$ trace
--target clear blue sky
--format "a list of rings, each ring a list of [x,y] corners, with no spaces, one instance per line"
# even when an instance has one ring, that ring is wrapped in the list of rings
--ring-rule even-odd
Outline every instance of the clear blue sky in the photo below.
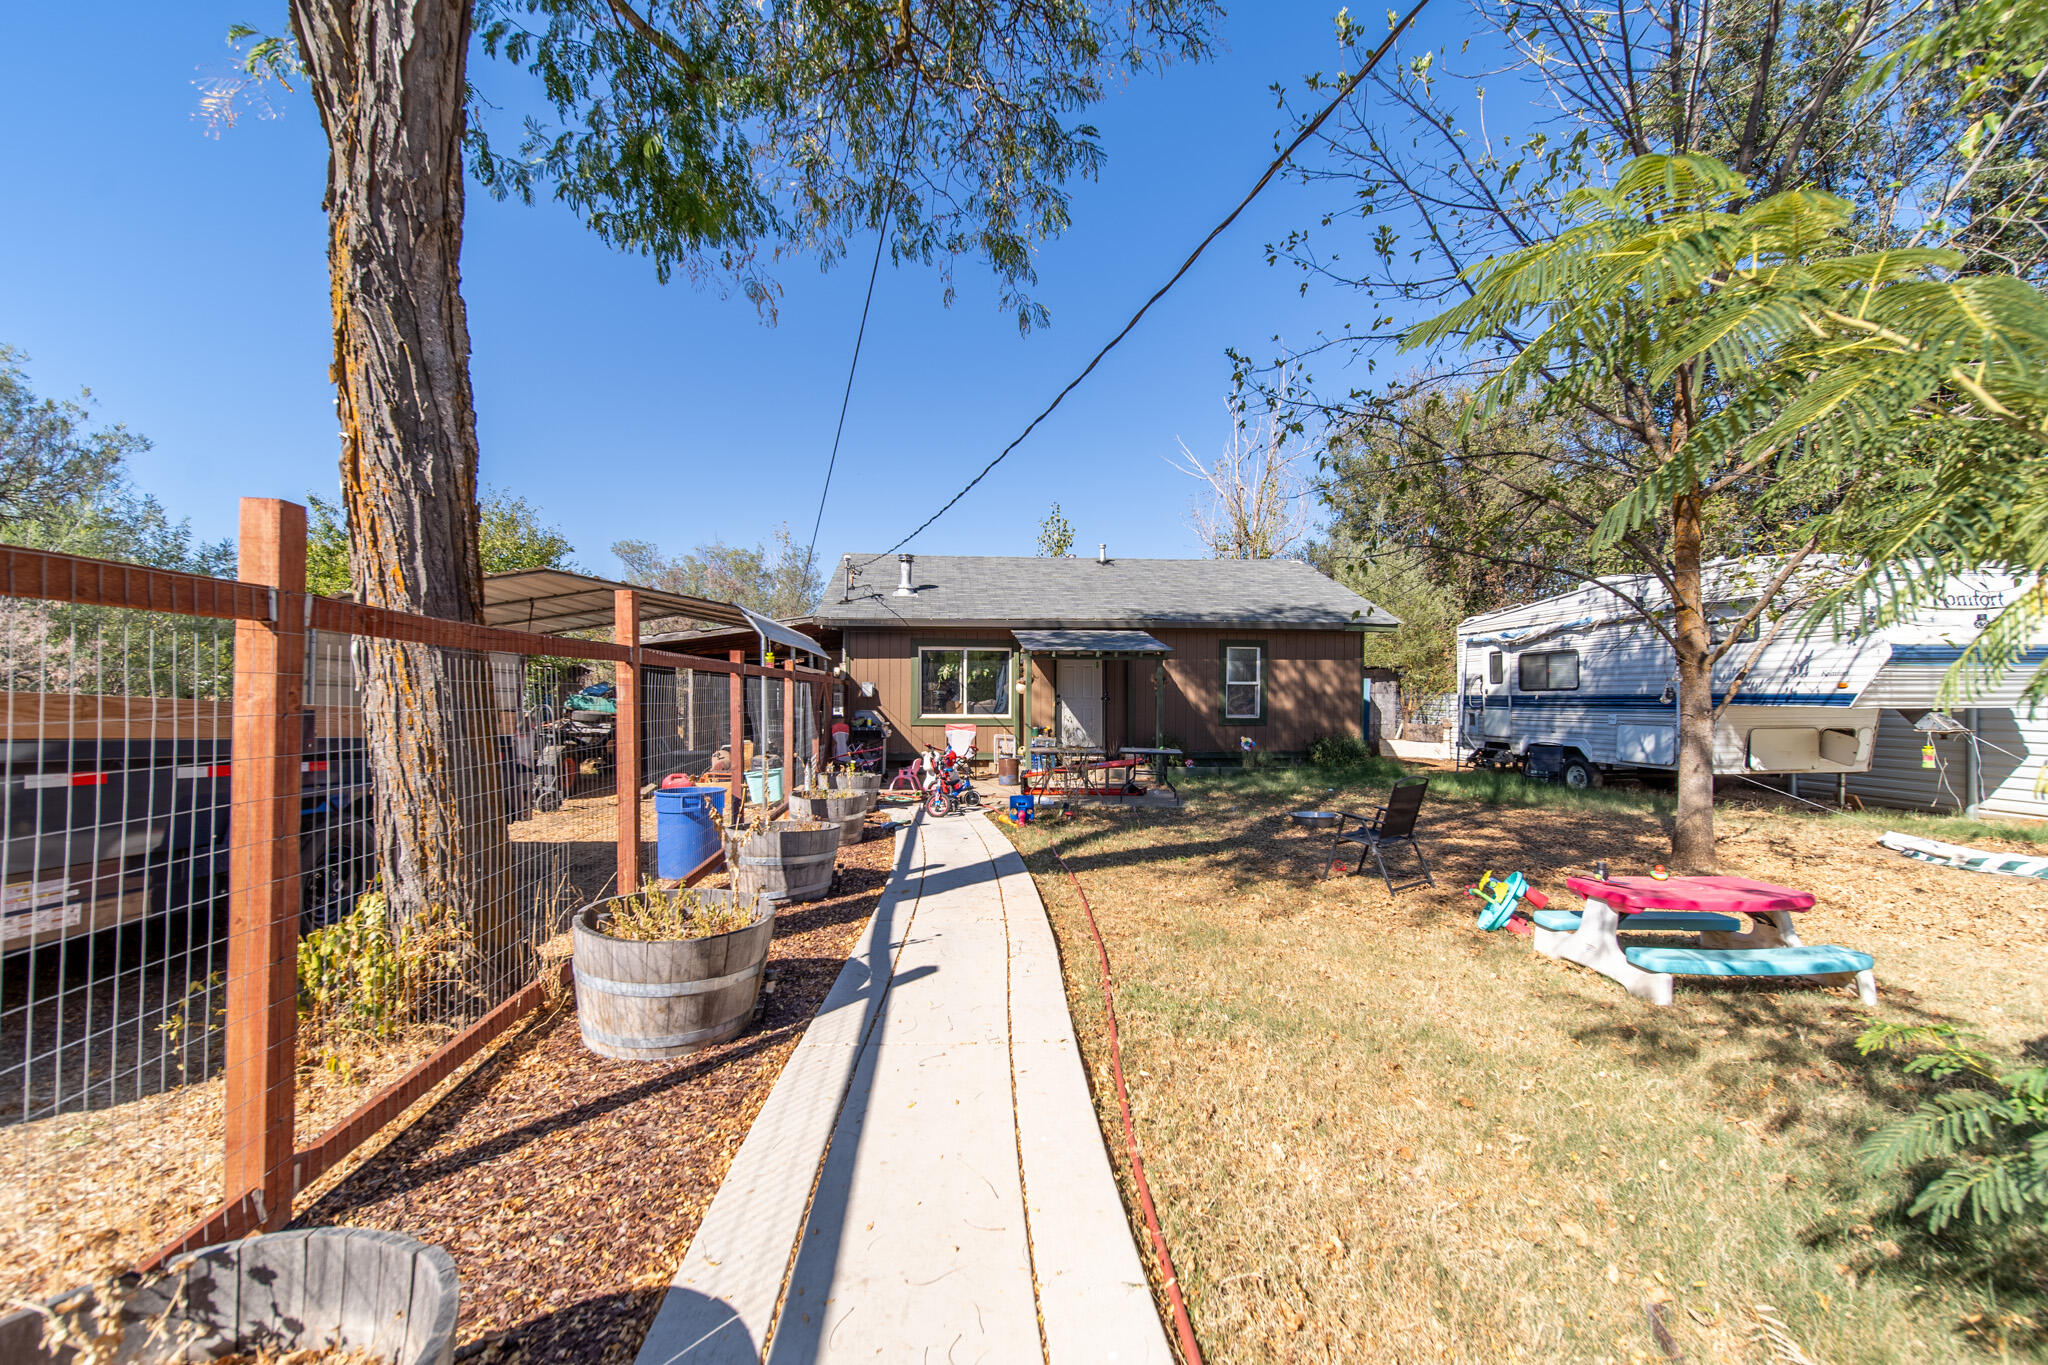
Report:
[[[237,497],[331,493],[337,481],[321,195],[326,154],[315,114],[300,96],[211,140],[196,119],[195,79],[227,68],[229,22],[282,25],[282,4],[9,5],[0,17],[0,135],[8,207],[0,217],[0,339],[29,352],[31,381],[46,395],[92,387],[103,415],[153,439],[135,478],[208,537],[233,534]],[[779,324],[763,327],[746,301],[656,279],[645,261],[611,252],[558,206],[499,204],[472,193],[463,262],[485,480],[529,497],[569,534],[586,568],[616,573],[610,543],[636,537],[676,552],[715,538],[752,543],[782,519],[808,534],[865,283],[865,244],[829,273],[802,259],[786,265]],[[1109,151],[1103,178],[1074,187],[1076,227],[1040,253],[1038,290],[1054,324],[1021,340],[977,263],[960,262],[958,301],[945,308],[935,272],[885,267],[818,552],[887,546],[921,520],[1017,431],[1239,197],[1271,156],[1277,115],[1268,85],[1339,65],[1330,2],[1242,4],[1223,24],[1220,58],[1131,83],[1093,112]],[[1265,265],[1262,246],[1314,212],[1301,187],[1277,184],[1034,439],[911,548],[933,553],[1029,553],[1047,504],[1062,502],[1083,548],[1157,557],[1200,553],[1182,518],[1193,482],[1166,467],[1177,437],[1211,455],[1226,433],[1227,344],[1257,349],[1343,321],[1353,304],[1325,293],[1300,298],[1293,273]],[[1429,38],[1455,37],[1463,7],[1445,5]]]

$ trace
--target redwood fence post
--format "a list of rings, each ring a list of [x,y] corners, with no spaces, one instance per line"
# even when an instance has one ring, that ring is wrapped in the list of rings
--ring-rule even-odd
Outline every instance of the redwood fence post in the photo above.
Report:
[[[617,893],[623,897],[637,891],[639,869],[641,754],[640,697],[640,669],[635,662],[621,661],[616,665],[615,775],[617,811]],[[614,595],[614,642],[637,654],[639,645],[639,607],[637,591],[619,588]]]
[[[283,500],[244,498],[240,505],[238,578],[274,589],[270,621],[237,621],[235,638],[229,878],[230,924],[226,1010],[224,1203],[238,1208],[245,1227],[280,1228],[289,1220],[293,1191],[297,998],[297,946],[300,910],[299,809],[306,656],[305,509]]]
[[[730,770],[727,809],[730,816],[740,811],[745,789],[744,774],[745,679],[742,671],[745,655],[744,650],[734,649],[729,652],[729,659],[735,666],[729,677],[730,717]]]

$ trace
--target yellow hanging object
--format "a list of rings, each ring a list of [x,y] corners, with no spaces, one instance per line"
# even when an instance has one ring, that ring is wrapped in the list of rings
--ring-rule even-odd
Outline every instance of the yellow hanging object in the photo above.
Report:
[[[1921,766],[1925,769],[1932,769],[1937,767],[1936,752],[1935,747],[1932,743],[1924,744],[1921,750]]]

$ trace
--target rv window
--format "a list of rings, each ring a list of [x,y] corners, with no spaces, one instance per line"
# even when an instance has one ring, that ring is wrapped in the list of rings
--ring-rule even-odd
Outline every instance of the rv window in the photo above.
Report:
[[[1556,690],[1576,690],[1579,685],[1578,671],[1579,657],[1577,651],[1554,651],[1538,653],[1524,653],[1518,657],[1519,689],[1526,692]]]
[[[1709,617],[1710,632],[1713,643],[1718,644],[1726,641],[1733,625],[1750,609],[1747,605],[1728,608],[1710,610]],[[1761,615],[1757,620],[1751,621],[1739,638],[1741,642],[1757,642],[1760,638]]]
[[[1497,650],[1491,652],[1489,656],[1489,684],[1499,685],[1505,681],[1505,669],[1504,654]]]

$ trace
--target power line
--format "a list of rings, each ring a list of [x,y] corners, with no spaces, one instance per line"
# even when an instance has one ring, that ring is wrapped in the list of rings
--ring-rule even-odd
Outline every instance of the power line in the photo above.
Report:
[[[806,554],[805,575],[807,581],[814,564],[815,546],[835,469],[837,453],[841,442],[881,261],[883,256],[898,186],[908,152],[908,140],[915,100],[915,91],[906,104],[903,128],[899,134],[896,166],[890,183],[891,191],[886,201],[848,373],[826,473]]]
[[[861,561],[859,568],[872,563],[903,547],[947,513],[1033,432],[1135,327],[1148,311],[1180,281],[1214,240],[1224,233],[1290,160],[1294,154],[1355,91],[1430,0],[1420,0],[1402,16],[1356,74],[1347,80],[1330,102],[1310,121],[1275,159],[1239,203],[1202,239],[1171,277],[1134,313],[1128,321],[1026,426],[959,491],[914,530],[884,551]]]

